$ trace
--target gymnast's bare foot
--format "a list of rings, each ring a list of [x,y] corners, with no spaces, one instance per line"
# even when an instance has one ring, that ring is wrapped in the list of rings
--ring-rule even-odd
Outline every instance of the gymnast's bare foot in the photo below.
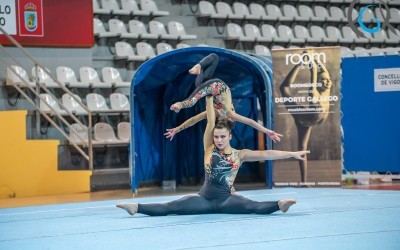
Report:
[[[182,105],[178,102],[176,103],[172,105],[171,104],[170,110],[172,110],[176,112],[177,114],[179,112],[182,107]]]
[[[196,64],[196,65],[192,67],[189,71],[190,74],[196,74],[196,75],[200,74],[201,70],[201,66],[200,64]]]
[[[136,203],[120,203],[116,205],[116,207],[121,208],[128,212],[130,215],[134,215],[137,212],[138,208],[138,204]]]
[[[291,206],[296,203],[296,200],[292,199],[286,199],[284,200],[279,200],[278,203],[279,209],[284,213],[286,213],[290,207]]]

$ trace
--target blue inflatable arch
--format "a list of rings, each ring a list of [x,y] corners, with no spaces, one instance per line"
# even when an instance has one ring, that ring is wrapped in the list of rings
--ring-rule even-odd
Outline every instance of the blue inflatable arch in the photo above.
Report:
[[[130,148],[131,178],[132,191],[135,192],[140,184],[159,182],[166,180],[176,180],[177,184],[200,184],[204,175],[203,158],[203,134],[206,122],[202,121],[176,135],[172,141],[165,139],[164,135],[166,128],[176,127],[187,119],[205,110],[205,101],[203,100],[191,108],[182,110],[177,114],[169,109],[171,104],[186,99],[194,89],[195,76],[188,73],[189,69],[205,56],[211,53],[215,53],[221,58],[214,76],[221,79],[231,88],[233,101],[236,112],[252,119],[258,120],[257,100],[258,98],[265,127],[272,128],[272,122],[272,78],[271,61],[267,58],[232,51],[218,48],[204,47],[192,47],[172,51],[156,57],[146,62],[139,67],[132,80],[131,97],[131,144]],[[233,133],[232,146],[238,149],[245,148],[258,149],[258,131],[246,125],[236,123]],[[239,179],[251,181],[260,176],[260,170],[257,163],[245,163],[238,174]],[[272,187],[272,164],[266,162],[264,166],[267,186]],[[266,146],[269,150],[272,146],[268,138]]]

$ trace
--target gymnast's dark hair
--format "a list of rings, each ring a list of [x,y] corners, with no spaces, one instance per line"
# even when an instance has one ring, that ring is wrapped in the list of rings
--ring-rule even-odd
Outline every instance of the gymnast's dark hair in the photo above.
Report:
[[[217,119],[216,122],[214,129],[221,129],[225,128],[230,132],[234,127],[234,122],[230,120],[223,118],[219,118],[221,119]]]

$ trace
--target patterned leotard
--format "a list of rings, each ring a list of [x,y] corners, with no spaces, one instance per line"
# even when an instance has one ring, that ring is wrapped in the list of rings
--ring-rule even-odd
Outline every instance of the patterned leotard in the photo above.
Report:
[[[241,164],[239,157],[239,150],[233,149],[232,150],[231,154],[224,154],[220,153],[218,149],[214,146],[210,160],[210,164],[205,164],[205,182],[199,193],[206,198],[211,199],[219,198],[223,199],[227,197],[231,194],[235,192],[233,185],[235,179]]]

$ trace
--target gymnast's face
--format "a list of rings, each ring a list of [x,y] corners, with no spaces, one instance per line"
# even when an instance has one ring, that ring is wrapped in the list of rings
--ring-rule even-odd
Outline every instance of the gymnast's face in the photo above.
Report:
[[[329,73],[325,72],[318,75],[318,83],[319,81],[322,85],[321,89],[323,90],[330,89],[332,85],[332,83]]]
[[[213,138],[215,146],[220,150],[224,150],[226,147],[230,145],[230,141],[232,137],[231,133],[230,132],[227,128],[215,128],[213,134]]]

